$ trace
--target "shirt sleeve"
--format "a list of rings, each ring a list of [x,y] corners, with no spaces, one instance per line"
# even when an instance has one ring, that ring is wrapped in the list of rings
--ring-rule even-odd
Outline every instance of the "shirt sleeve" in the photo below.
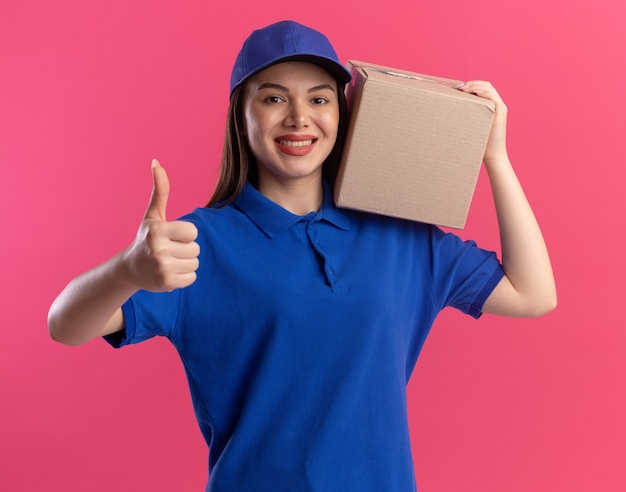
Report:
[[[122,306],[125,328],[120,331],[104,337],[105,340],[115,348],[130,344],[138,343],[156,336],[171,337],[177,326],[181,289],[166,293],[154,293],[146,291],[139,291],[126,302]]]
[[[475,318],[481,317],[483,304],[505,274],[495,252],[479,248],[474,241],[464,241],[453,233],[444,233],[440,228],[433,228],[431,269],[433,277],[434,291],[441,308],[448,306],[453,307]]]

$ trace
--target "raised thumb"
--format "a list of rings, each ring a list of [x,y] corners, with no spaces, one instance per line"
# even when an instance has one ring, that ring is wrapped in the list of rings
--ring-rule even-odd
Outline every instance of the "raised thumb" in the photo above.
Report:
[[[165,170],[156,159],[153,159],[152,164],[153,188],[149,204],[143,219],[157,220],[166,221],[166,210],[169,191],[169,181]]]

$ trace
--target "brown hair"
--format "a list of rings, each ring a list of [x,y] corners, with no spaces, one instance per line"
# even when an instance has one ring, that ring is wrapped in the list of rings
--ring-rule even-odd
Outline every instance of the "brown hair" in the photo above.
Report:
[[[245,83],[236,88],[231,96],[228,112],[224,142],[218,180],[212,196],[206,207],[218,206],[222,207],[236,199],[243,189],[247,180],[256,187],[258,183],[258,172],[255,158],[250,148],[244,131],[243,110],[243,92]],[[343,84],[338,83],[339,125],[336,144],[323,165],[323,176],[330,184],[334,185],[341,156],[348,122],[348,113]]]

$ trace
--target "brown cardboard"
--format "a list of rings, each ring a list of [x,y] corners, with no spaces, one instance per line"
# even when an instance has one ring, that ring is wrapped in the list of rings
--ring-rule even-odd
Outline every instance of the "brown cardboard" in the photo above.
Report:
[[[351,114],[344,152],[335,187],[335,201],[337,206],[430,223],[460,229],[464,227],[495,112],[495,105],[492,101],[454,89],[460,81],[424,75],[358,61],[349,61],[347,65],[354,77],[346,91]]]

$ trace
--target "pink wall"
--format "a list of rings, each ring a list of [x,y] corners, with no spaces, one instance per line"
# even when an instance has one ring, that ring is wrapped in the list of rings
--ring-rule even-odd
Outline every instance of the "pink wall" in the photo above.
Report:
[[[556,312],[538,320],[515,320],[484,316],[480,323],[448,311],[437,322],[409,387],[416,475],[422,492],[626,491],[626,327],[624,311],[624,222],[626,79],[626,4],[622,0],[550,2],[539,0],[511,3],[498,0],[430,2],[390,0],[357,11],[343,2],[320,0],[312,4],[287,1],[229,2],[219,10],[200,0],[112,0],[105,2],[24,0],[3,3],[0,10],[0,195],[1,224],[0,351],[0,491],[144,491],[201,490],[206,478],[206,451],[197,430],[182,368],[171,346],[158,340],[116,352],[99,340],[76,350],[55,344],[47,337],[46,316],[50,302],[70,278],[130,243],[150,193],[150,160],[158,156],[173,182],[168,211],[173,217],[207,201],[214,180],[221,144],[231,63],[245,35],[253,28],[287,16],[308,23],[330,35],[343,60],[354,58],[447,77],[491,79],[510,106],[510,152],[549,242],[559,287],[560,305]],[[485,247],[498,248],[488,187],[482,175],[464,235],[474,237]]]

